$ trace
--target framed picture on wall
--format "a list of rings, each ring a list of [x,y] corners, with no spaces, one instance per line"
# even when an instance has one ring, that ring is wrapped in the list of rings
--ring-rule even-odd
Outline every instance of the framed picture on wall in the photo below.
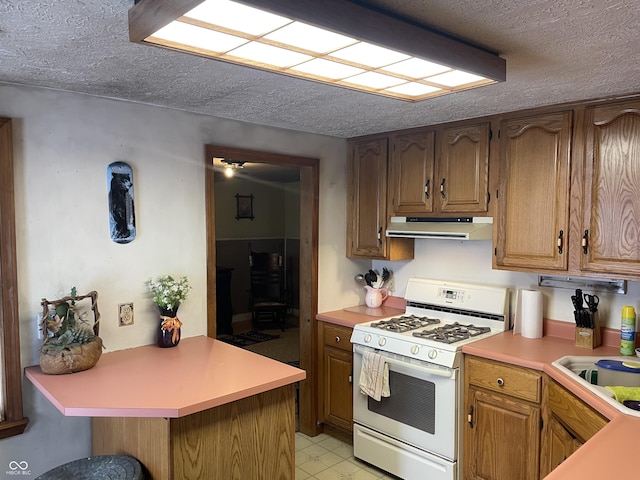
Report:
[[[237,213],[236,218],[237,220],[244,219],[254,219],[253,212],[253,200],[254,196],[252,194],[248,195],[242,195],[236,194]]]

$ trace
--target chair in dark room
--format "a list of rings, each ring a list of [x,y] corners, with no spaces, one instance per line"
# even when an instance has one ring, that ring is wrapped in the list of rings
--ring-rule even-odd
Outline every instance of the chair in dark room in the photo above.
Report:
[[[281,253],[267,252],[255,252],[250,250],[249,259],[250,281],[249,299],[252,316],[252,324],[254,329],[259,330],[261,325],[266,322],[271,325],[276,323],[284,332],[287,312],[286,291],[284,281],[283,257]]]

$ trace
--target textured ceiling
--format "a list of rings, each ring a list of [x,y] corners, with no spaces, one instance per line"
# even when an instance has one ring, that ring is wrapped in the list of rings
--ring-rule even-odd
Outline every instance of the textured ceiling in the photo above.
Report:
[[[507,63],[507,82],[417,103],[410,103],[292,78],[129,42],[127,13],[134,0],[0,0],[0,82],[47,87],[168,107],[220,117],[340,137],[348,137],[431,124],[576,100],[640,92],[640,6],[637,0],[613,1],[593,0],[369,0],[369,4],[383,8],[500,53]]]

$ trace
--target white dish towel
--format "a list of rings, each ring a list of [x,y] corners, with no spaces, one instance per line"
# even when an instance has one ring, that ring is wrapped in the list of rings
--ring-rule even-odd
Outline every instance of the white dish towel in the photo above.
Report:
[[[389,372],[388,365],[383,356],[374,352],[367,351],[363,353],[362,367],[359,382],[360,389],[362,393],[368,395],[378,402],[382,397],[390,397],[389,380]]]

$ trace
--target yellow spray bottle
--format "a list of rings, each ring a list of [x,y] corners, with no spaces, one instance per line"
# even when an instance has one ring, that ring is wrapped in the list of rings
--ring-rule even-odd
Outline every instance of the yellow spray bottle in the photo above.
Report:
[[[620,351],[621,355],[633,355],[635,348],[635,332],[636,314],[633,306],[624,306],[622,309],[621,334]]]

